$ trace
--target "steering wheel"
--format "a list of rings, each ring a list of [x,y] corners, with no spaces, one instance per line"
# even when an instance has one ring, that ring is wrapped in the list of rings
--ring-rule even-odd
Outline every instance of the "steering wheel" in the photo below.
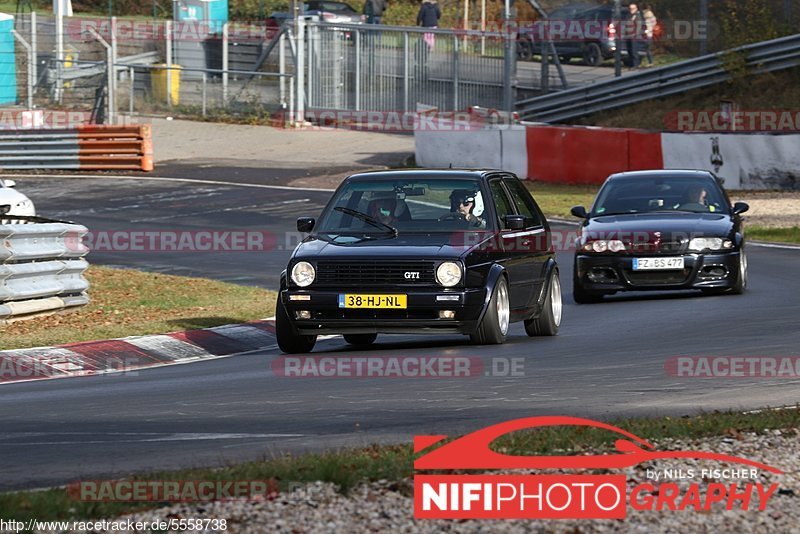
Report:
[[[443,222],[449,220],[465,220],[465,218],[462,214],[458,213],[450,212],[438,218],[438,222]]]

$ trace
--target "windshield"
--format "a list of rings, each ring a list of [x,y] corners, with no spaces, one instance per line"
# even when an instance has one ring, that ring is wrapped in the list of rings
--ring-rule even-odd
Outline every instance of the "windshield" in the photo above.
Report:
[[[600,191],[592,209],[591,216],[660,212],[730,213],[728,203],[720,187],[710,178],[686,177],[660,177],[656,176],[616,179],[608,182]]]
[[[343,186],[329,204],[316,228],[317,233],[337,234],[342,233],[371,234],[388,233],[383,225],[396,229],[400,233],[425,233],[463,230],[486,229],[488,219],[479,183],[476,179],[449,179],[433,178],[427,179],[423,177],[410,180],[387,179],[353,180]]]

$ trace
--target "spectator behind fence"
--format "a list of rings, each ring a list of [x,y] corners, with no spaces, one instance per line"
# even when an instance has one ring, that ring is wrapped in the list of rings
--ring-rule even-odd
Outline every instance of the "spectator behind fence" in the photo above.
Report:
[[[652,46],[657,19],[652,9],[652,6],[648,4],[644,7],[643,16],[645,24],[646,45],[646,55],[649,65],[652,66],[654,62],[653,61]]]
[[[640,67],[639,46],[639,42],[642,38],[645,24],[644,18],[636,3],[631,3],[629,6],[630,17],[626,34],[626,48],[632,69]]]
[[[424,0],[417,15],[417,25],[427,28],[438,28],[438,22],[441,16],[441,11],[436,1],[437,0]],[[433,50],[435,43],[435,33],[427,33],[423,35],[429,50]]]
[[[383,14],[387,8],[387,0],[366,0],[364,5],[363,12],[367,19],[367,24],[381,24],[381,21]]]

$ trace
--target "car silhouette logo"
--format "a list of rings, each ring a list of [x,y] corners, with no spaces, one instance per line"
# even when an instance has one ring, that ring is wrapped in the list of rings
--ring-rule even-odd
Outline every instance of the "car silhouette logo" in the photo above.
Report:
[[[730,455],[700,451],[656,451],[652,444],[637,436],[613,425],[582,418],[563,416],[541,416],[512,420],[487,427],[463,436],[430,451],[415,460],[414,468],[418,470],[434,470],[541,469],[622,469],[653,460],[687,458],[713,460],[745,465],[782,475],[781,470],[762,463]],[[604,455],[563,456],[507,455],[490,450],[491,443],[505,434],[522,430],[552,426],[571,426],[604,429],[625,436],[615,441],[617,453]],[[418,453],[446,439],[446,435],[414,436],[414,452]]]

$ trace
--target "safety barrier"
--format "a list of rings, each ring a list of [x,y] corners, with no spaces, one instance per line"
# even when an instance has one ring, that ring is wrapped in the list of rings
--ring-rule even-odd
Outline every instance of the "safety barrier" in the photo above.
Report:
[[[75,128],[0,131],[0,169],[62,169],[85,170],[130,170],[153,171],[153,155],[152,134],[150,125],[133,125],[127,126],[81,125]]]
[[[611,173],[649,169],[703,169],[712,171],[723,180],[727,189],[800,190],[800,150],[800,133],[656,132],[642,130],[533,124],[514,125],[480,128],[463,131],[453,128],[447,131],[415,130],[416,163],[423,167],[499,168],[516,173],[520,177],[544,182],[580,184],[601,184]]]
[[[82,240],[88,231],[86,227],[72,223],[54,222],[36,217],[13,217],[15,224],[0,224],[0,323],[32,317],[65,309],[83,306],[89,302],[87,294],[89,283],[83,275],[89,264],[84,258],[89,251]]]

